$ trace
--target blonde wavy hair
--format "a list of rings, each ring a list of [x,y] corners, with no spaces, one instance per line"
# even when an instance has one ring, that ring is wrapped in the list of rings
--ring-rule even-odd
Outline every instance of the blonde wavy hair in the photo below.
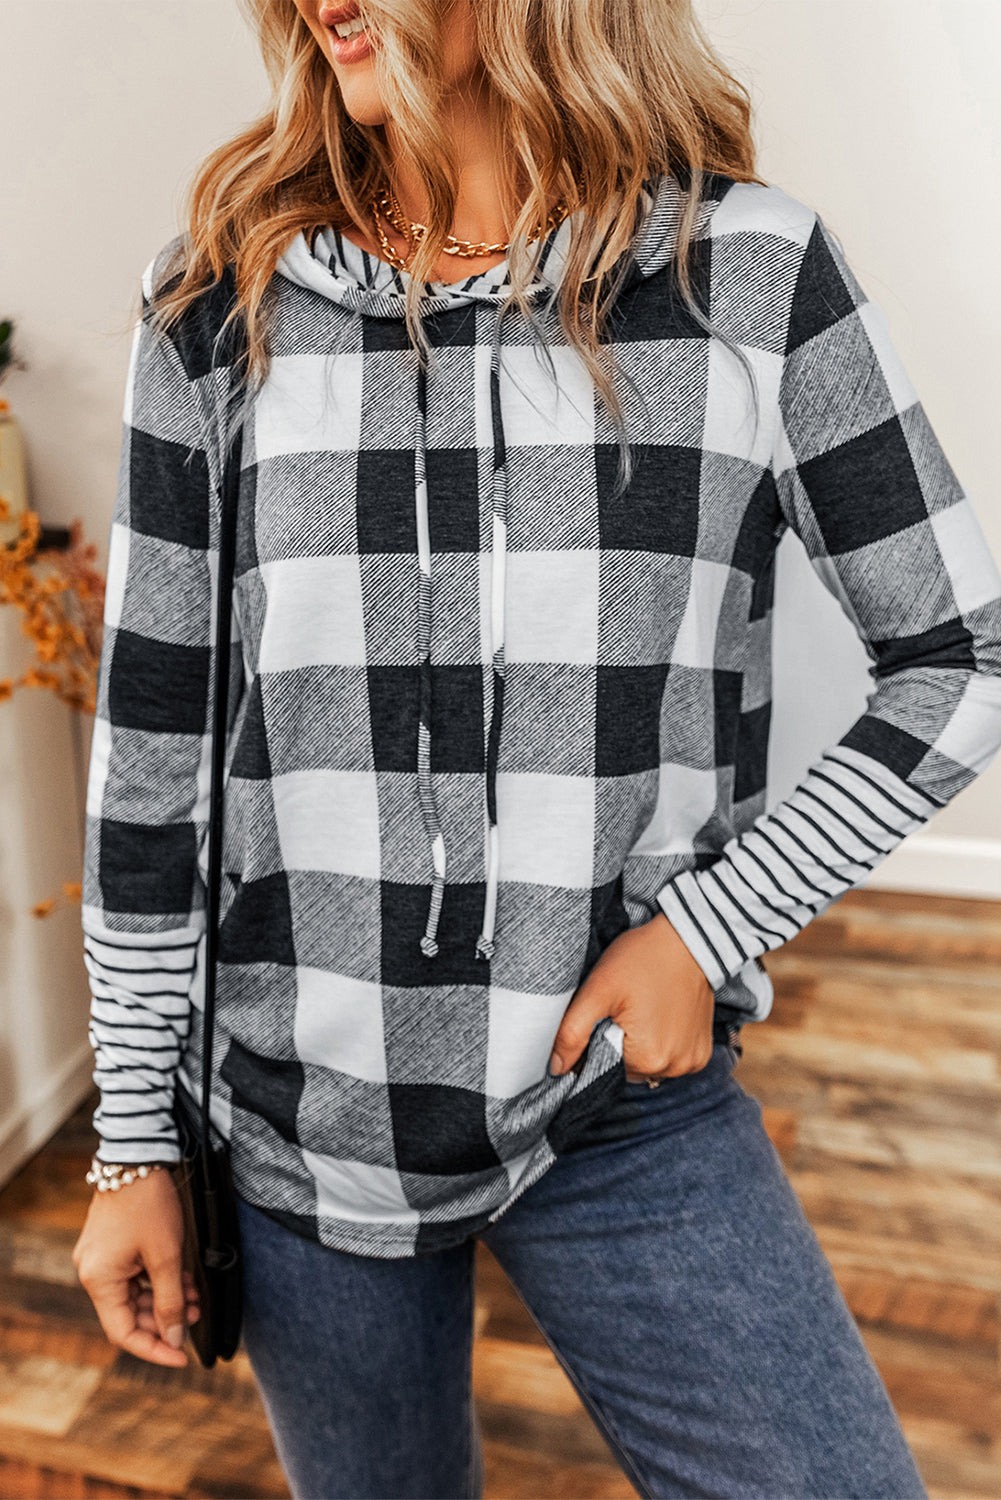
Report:
[[[527,238],[555,201],[584,211],[575,222],[559,286],[558,311],[561,330],[587,366],[620,437],[620,485],[632,474],[627,435],[602,330],[627,266],[625,252],[643,224],[643,188],[661,174],[675,172],[686,193],[673,264],[679,291],[694,320],[710,334],[716,333],[692,292],[690,248],[706,172],[756,183],[749,94],[715,54],[687,0],[474,0],[477,40],[499,130],[498,166],[509,239],[510,297],[535,329],[531,300],[525,297],[542,245]],[[150,315],[166,333],[197,298],[232,266],[237,296],[223,328],[241,318],[246,342],[240,380],[258,390],[268,371],[269,284],[280,256],[297,234],[332,225],[370,231],[369,204],[375,190],[395,180],[384,127],[356,123],[344,107],[333,68],[292,0],[238,0],[257,36],[272,89],[271,104],[259,118],[205,159],[192,180],[183,208],[187,232],[154,293]],[[361,0],[362,14],[380,38],[375,54],[381,93],[393,124],[394,144],[426,191],[428,232],[411,258],[405,307],[408,332],[423,361],[429,352],[420,317],[423,285],[432,275],[454,217],[460,173],[454,144],[440,117],[442,34],[451,5],[440,0]],[[723,340],[737,354],[755,385],[749,361],[731,340]]]

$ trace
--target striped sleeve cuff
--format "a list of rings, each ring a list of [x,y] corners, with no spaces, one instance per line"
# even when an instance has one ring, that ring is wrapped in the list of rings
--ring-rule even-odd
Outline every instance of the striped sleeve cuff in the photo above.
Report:
[[[172,1114],[175,1081],[190,1024],[190,987],[201,929],[188,928],[169,933],[98,935],[92,928],[85,933],[84,952],[92,993],[88,1036],[96,1057],[93,1078],[101,1096],[92,1121],[99,1138],[97,1154],[100,1160],[128,1163],[150,1160],[179,1161],[180,1149]]]
[[[658,903],[716,991],[754,958],[784,943],[847,890],[857,886],[909,834],[922,825],[941,806],[913,788],[881,762],[842,744],[824,753],[790,795],[741,834],[729,840],[714,863],[702,869],[682,871],[657,892]]]

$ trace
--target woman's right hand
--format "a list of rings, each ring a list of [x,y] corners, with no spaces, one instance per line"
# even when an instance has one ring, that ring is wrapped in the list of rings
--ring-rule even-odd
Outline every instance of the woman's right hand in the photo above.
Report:
[[[79,1279],[94,1304],[100,1323],[110,1342],[149,1362],[181,1367],[189,1362],[182,1348],[185,1327],[199,1316],[198,1295],[190,1273],[182,1270],[183,1218],[179,1196],[169,1169],[159,1169],[114,1190],[95,1190],[82,1231],[71,1254]]]

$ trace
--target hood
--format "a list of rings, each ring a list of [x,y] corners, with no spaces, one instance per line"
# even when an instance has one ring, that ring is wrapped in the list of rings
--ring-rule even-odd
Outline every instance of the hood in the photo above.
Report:
[[[479,302],[496,308],[491,345],[488,424],[493,440],[490,619],[486,622],[492,655],[492,688],[485,703],[485,897],[476,957],[490,960],[498,949],[495,929],[499,860],[496,790],[497,763],[503,717],[504,679],[506,498],[506,449],[500,387],[500,352],[503,320],[510,289],[507,259],[497,266],[454,283],[426,282],[423,310],[427,316]],[[420,597],[418,601],[420,708],[417,773],[420,802],[434,875],[421,951],[429,959],[438,953],[437,932],[448,865],[448,846],[433,793],[430,768],[432,680],[430,657],[431,564],[425,469],[426,439],[426,370],[418,363],[414,390],[416,532],[418,540]],[[404,319],[408,274],[363,250],[330,225],[310,237],[300,231],[276,266],[283,277],[367,317]],[[678,180],[672,174],[651,182],[644,196],[644,222],[632,245],[632,260],[623,287],[663,266],[670,258],[683,203]],[[551,303],[556,298],[576,213],[563,220],[546,236],[528,296]]]

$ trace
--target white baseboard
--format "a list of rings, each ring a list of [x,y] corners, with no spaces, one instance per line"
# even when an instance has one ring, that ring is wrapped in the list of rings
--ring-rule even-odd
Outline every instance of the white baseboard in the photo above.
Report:
[[[93,1086],[94,1054],[89,1041],[85,1041],[55,1072],[42,1089],[0,1121],[0,1187],[4,1186],[29,1159],[46,1143],[78,1106]]]
[[[937,836],[918,832],[913,834],[887,856],[865,881],[865,887],[917,891],[937,894],[1001,900],[1001,840]]]

